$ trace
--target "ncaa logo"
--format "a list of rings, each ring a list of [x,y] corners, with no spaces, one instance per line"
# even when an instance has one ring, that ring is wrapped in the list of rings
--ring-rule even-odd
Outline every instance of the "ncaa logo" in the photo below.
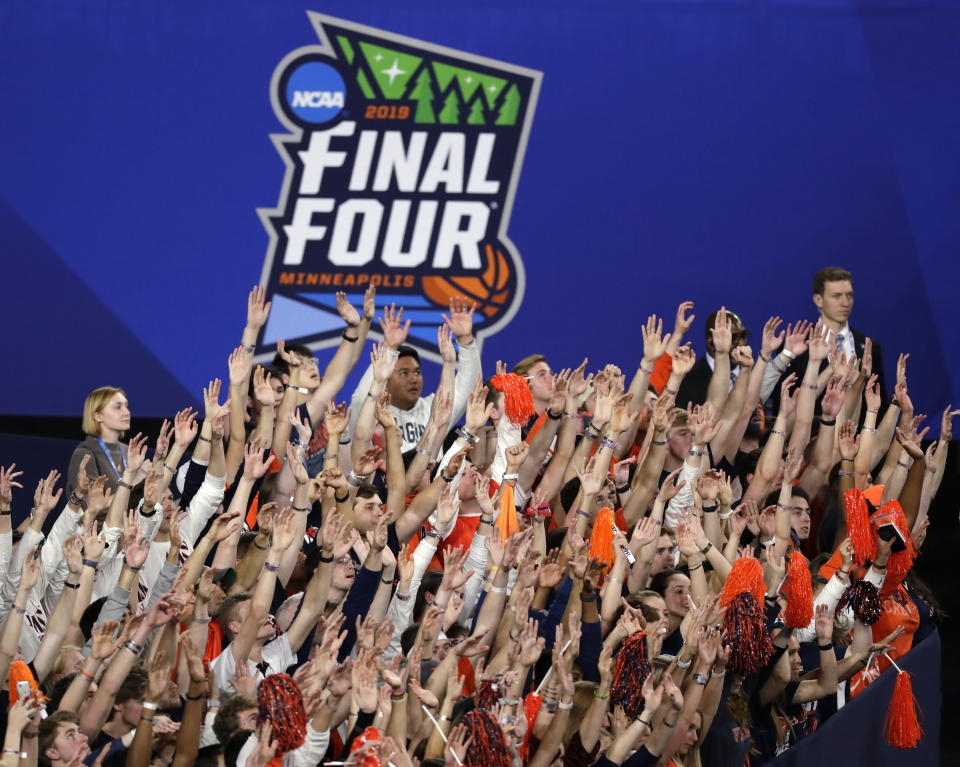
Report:
[[[301,63],[292,70],[287,81],[285,94],[288,108],[298,118],[304,122],[314,124],[321,124],[331,121],[339,115],[345,106],[346,87],[343,78],[335,68],[326,62],[313,60]]]

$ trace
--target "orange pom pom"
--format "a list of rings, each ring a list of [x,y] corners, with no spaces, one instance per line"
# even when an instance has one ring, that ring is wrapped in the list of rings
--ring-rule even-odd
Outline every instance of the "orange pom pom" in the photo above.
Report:
[[[35,696],[38,691],[38,686],[34,677],[28,665],[22,661],[15,661],[10,665],[9,676],[9,699],[11,706],[18,700],[17,691],[17,684],[24,681],[28,682]]]
[[[856,488],[852,488],[845,493],[845,507],[848,535],[854,550],[854,562],[858,567],[864,565],[867,560],[873,560],[876,556],[876,541],[874,531],[871,525],[866,499],[861,491]]]
[[[514,487],[510,484],[506,484],[502,486],[501,503],[501,512],[499,518],[499,525],[501,541],[505,544],[510,537],[519,531],[519,525],[514,497]]]
[[[899,749],[909,749],[916,748],[923,736],[923,730],[918,717],[919,707],[912,691],[912,686],[909,673],[901,670],[897,675],[894,689],[886,715],[884,725],[885,740],[888,744]]]
[[[758,560],[752,557],[741,557],[735,561],[723,587],[720,600],[720,607],[727,607],[738,594],[745,592],[750,593],[756,600],[758,604],[762,605],[766,591],[762,568]]]
[[[540,710],[542,703],[542,696],[535,692],[529,692],[524,700],[524,713],[527,724],[526,732],[523,739],[519,753],[525,765],[528,761],[530,756],[530,739],[533,733],[534,725]]]
[[[525,425],[534,413],[535,409],[532,394],[525,379],[513,373],[492,376],[490,380],[493,387],[505,395],[505,411],[510,421],[519,426]]]
[[[599,510],[595,520],[590,541],[589,557],[597,558],[606,563],[604,573],[609,572],[614,562],[615,557],[613,545],[613,537],[614,513],[612,509],[606,507]]]
[[[892,551],[887,564],[887,574],[881,589],[881,595],[884,599],[894,593],[902,582],[911,568],[917,553],[904,512],[898,501],[892,500],[886,503],[870,518],[874,531],[879,523],[892,521],[905,542],[905,547],[898,551]]]
[[[798,551],[794,551],[791,556],[785,584],[786,606],[784,616],[784,622],[787,627],[794,628],[800,628],[807,627],[814,616],[812,586],[808,563],[804,556]]]

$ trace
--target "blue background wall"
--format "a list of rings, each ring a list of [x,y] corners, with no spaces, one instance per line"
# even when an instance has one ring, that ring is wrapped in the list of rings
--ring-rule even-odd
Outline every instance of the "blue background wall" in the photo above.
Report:
[[[556,367],[577,363],[586,349],[596,365],[611,360],[633,371],[641,349],[639,324],[649,311],[672,316],[681,298],[697,301],[693,342],[702,354],[703,319],[722,302],[740,313],[757,335],[766,316],[814,317],[808,283],[820,265],[844,265],[856,274],[854,325],[882,341],[891,382],[897,351],[911,351],[911,395],[926,413],[960,401],[960,328],[955,311],[960,235],[960,3],[744,2],[408,2],[99,1],[0,3],[0,234],[4,271],[8,374],[0,377],[0,413],[79,415],[86,391],[107,382],[126,386],[136,415],[166,415],[198,398],[207,377],[226,374],[226,354],[239,340],[248,288],[259,278],[268,239],[254,208],[276,204],[284,169],[267,135],[279,131],[267,91],[275,64],[293,48],[317,42],[304,11],[310,9],[543,71],[545,76],[509,231],[528,268],[527,297],[511,326],[485,344],[486,366],[542,350]]]

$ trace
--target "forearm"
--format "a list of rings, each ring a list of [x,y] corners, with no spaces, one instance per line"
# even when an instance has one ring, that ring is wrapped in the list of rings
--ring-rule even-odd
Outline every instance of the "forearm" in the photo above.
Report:
[[[102,664],[100,660],[88,657],[84,662],[80,672],[75,675],[60,702],[57,710],[70,711],[76,713],[86,698],[91,683],[99,671]]]
[[[876,413],[866,412],[863,427],[860,433],[860,445],[855,461],[855,471],[857,475],[858,487],[862,480],[864,483],[873,466],[873,451],[877,441],[875,424],[876,420]]]
[[[186,697],[186,701],[176,743],[176,753],[173,763],[173,767],[189,767],[195,762],[199,746],[203,720],[204,698],[204,686],[202,682],[191,681]]]
[[[816,399],[819,391],[818,383],[819,361],[809,360],[801,384],[797,400],[796,417],[789,444],[789,450],[803,451],[809,441],[814,415]]]
[[[718,410],[722,408],[730,390],[730,363],[729,354],[724,352],[718,352],[714,360],[714,369],[708,385],[706,401]]]
[[[33,662],[38,684],[43,683],[53,666],[70,627],[79,588],[79,576],[74,573],[69,573],[53,612],[50,616],[39,648]]]
[[[125,763],[126,767],[140,767],[149,763],[152,751],[153,725],[153,712],[144,711],[138,723],[133,741],[128,750]]]
[[[901,506],[907,521],[908,529],[912,529],[916,521],[919,512],[920,500],[925,469],[925,462],[922,457],[914,461],[899,497]]]

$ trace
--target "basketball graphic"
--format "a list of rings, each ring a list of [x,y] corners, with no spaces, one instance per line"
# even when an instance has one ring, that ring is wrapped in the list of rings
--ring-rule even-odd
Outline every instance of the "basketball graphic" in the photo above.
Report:
[[[452,297],[460,295],[477,302],[477,310],[481,315],[485,324],[491,323],[504,311],[508,308],[513,280],[509,259],[498,249],[494,250],[492,245],[486,243],[484,250],[486,261],[483,272],[478,276],[424,276],[421,283],[424,295],[439,306],[447,307]]]

